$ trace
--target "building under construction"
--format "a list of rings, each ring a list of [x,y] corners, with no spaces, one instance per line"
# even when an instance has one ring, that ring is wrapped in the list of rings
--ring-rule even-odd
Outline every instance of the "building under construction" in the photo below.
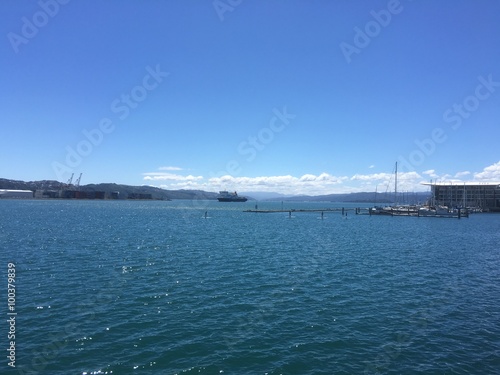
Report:
[[[431,187],[431,205],[441,205],[451,207],[460,207],[478,209],[484,212],[500,212],[500,182],[493,183],[491,182],[486,183],[476,182],[454,183],[456,182],[443,182],[441,183],[423,183]]]

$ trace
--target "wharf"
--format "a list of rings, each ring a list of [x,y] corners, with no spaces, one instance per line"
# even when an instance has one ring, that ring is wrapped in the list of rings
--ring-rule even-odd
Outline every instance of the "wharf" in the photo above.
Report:
[[[287,213],[294,212],[292,213],[303,212],[340,212],[344,215],[349,211],[353,211],[357,214],[361,214],[362,211],[366,211],[367,215],[369,209],[355,208],[326,208],[324,209],[271,209],[267,210],[263,209],[253,209],[245,210],[242,212],[261,213]]]
[[[287,213],[291,216],[292,213],[320,212],[323,218],[324,213],[333,213],[337,212],[342,214],[342,216],[346,216],[349,211],[353,212],[357,215],[384,216],[395,216],[418,217],[456,218],[469,217],[469,211],[466,209],[450,210],[446,209],[430,210],[425,208],[415,207],[408,207],[399,206],[393,207],[355,208],[327,208],[321,209],[317,208],[313,209],[251,209],[245,210],[242,212],[257,213]]]

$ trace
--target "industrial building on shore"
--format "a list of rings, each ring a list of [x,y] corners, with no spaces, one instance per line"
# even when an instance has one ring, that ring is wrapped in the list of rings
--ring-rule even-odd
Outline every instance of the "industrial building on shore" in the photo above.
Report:
[[[500,182],[440,182],[432,183],[422,183],[431,187],[431,205],[441,205],[451,207],[460,207],[477,209],[483,212],[500,212]]]
[[[23,199],[29,198],[33,198],[35,193],[31,190],[26,190],[6,189],[0,189],[0,198],[8,198],[12,199],[17,198],[25,198]]]

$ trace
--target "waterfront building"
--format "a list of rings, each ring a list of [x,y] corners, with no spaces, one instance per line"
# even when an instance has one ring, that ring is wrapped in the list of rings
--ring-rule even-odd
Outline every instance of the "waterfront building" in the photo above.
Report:
[[[0,198],[33,198],[34,194],[33,191],[29,190],[24,190],[4,189],[0,189]]]
[[[484,212],[500,212],[500,182],[438,182],[434,183],[423,183],[431,187],[431,205],[441,205],[451,207],[464,207],[481,209]]]

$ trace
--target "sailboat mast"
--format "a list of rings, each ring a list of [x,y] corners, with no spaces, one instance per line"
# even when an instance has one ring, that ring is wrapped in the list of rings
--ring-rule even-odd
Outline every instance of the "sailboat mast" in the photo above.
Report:
[[[397,204],[397,184],[398,172],[397,168],[398,164],[396,161],[395,166],[395,204]]]

